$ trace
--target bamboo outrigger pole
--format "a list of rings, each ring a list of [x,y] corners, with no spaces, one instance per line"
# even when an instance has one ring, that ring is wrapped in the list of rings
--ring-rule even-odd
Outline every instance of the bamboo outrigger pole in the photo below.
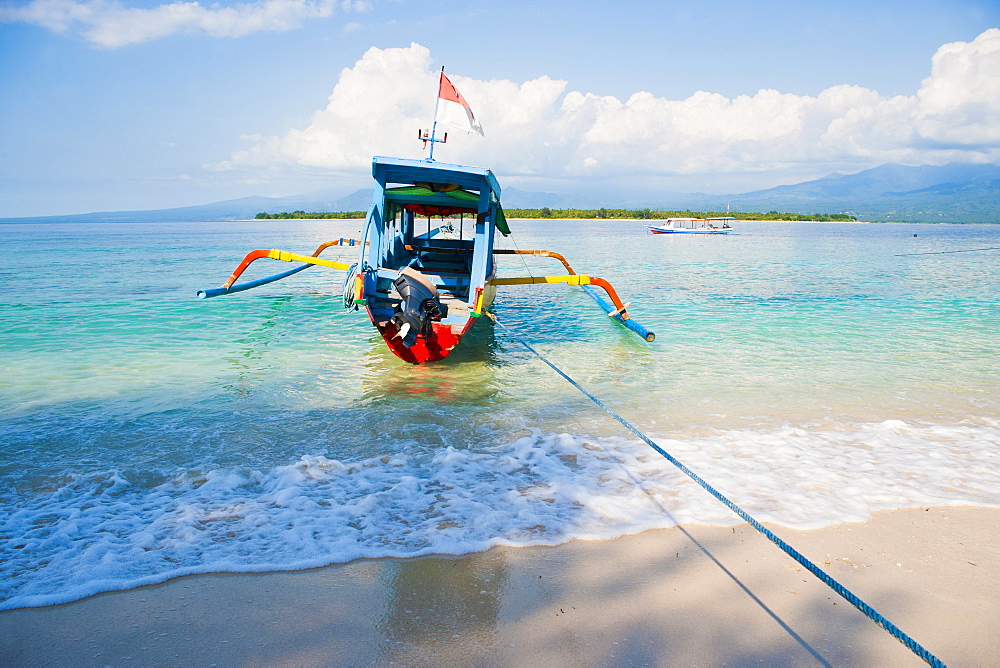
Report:
[[[562,254],[547,250],[494,249],[493,254],[508,254],[529,255],[541,257],[549,257],[559,260],[568,272],[567,276],[549,276],[514,278],[498,278],[491,281],[492,285],[508,285],[558,283],[565,283],[571,285],[579,285],[610,316],[649,342],[655,341],[655,334],[630,318],[627,309],[632,303],[622,303],[613,286],[602,278],[586,275],[577,274]],[[468,254],[469,250],[461,249],[435,248],[436,253]],[[600,287],[606,292],[610,302],[603,298],[593,285]],[[405,248],[412,251],[420,249],[408,244]]]
[[[328,247],[338,245],[347,245],[351,246],[360,245],[360,241],[342,238],[321,244],[311,256],[305,256],[275,249],[269,250],[255,250],[248,253],[234,272],[221,287],[201,290],[197,291],[197,298],[202,299],[235,293],[261,286],[288,277],[312,266],[318,265],[349,272],[351,266],[347,264],[318,258],[319,254]],[[276,259],[287,262],[296,261],[305,263],[289,270],[263,278],[235,285],[236,281],[251,263],[262,258]]]

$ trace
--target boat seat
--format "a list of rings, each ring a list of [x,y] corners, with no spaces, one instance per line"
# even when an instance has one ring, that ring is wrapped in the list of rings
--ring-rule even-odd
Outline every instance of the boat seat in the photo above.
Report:
[[[429,289],[433,289],[433,293],[440,298],[451,297],[460,299],[464,301],[468,298],[471,279],[467,272],[437,272],[433,273],[421,271],[411,267],[404,267],[398,274],[405,274],[414,278]],[[376,297],[387,300],[394,303],[398,303],[399,299],[391,282],[398,273],[391,270],[382,270],[379,274],[379,284],[376,290]]]
[[[435,273],[425,273],[424,276],[435,285],[440,293],[453,295],[453,296],[465,298],[468,294],[471,280],[467,273],[447,272],[437,272]]]
[[[428,273],[446,272],[453,273],[457,273],[468,272],[471,267],[468,259],[460,255],[427,253],[422,253],[416,257],[411,265],[417,267],[422,271]]]

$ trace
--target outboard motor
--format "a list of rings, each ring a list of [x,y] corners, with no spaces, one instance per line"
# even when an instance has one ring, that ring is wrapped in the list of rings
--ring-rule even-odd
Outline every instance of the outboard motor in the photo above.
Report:
[[[439,301],[436,287],[421,273],[407,266],[401,270],[398,278],[394,279],[393,283],[402,300],[396,307],[395,312],[391,320],[398,330],[403,343],[407,347],[413,346],[419,334],[430,334],[432,321],[439,321],[447,315],[447,307]]]

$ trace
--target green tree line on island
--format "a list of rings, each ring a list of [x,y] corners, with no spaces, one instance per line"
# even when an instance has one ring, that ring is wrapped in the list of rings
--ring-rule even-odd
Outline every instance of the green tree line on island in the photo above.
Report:
[[[665,211],[650,209],[553,209],[543,207],[538,209],[505,209],[505,213],[508,218],[538,219],[629,219],[658,220],[683,217],[694,218],[710,218],[729,217],[739,220],[770,220],[836,222],[855,222],[858,218],[844,214],[797,214],[772,211],[766,213],[746,212],[721,212]],[[350,219],[365,218],[365,211],[341,212],[308,212],[300,211],[276,213],[258,213],[254,219]]]
[[[272,213],[263,212],[256,214],[255,219],[260,220],[283,219],[363,219],[366,215],[366,211],[338,212],[307,212],[299,210],[291,212]]]
[[[797,214],[772,211],[766,213],[750,212],[702,212],[686,210],[665,211],[652,209],[554,209],[544,207],[540,209],[504,209],[508,218],[582,219],[629,219],[660,220],[670,218],[712,218],[729,217],[739,220],[770,220],[836,222],[855,222],[858,218],[844,214]]]

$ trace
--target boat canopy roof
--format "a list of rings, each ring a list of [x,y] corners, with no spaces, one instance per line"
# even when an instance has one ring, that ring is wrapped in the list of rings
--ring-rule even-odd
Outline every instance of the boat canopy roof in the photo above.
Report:
[[[498,181],[489,169],[431,161],[378,156],[373,157],[373,176],[382,183],[413,184],[419,183],[452,184],[467,190],[480,191],[486,188],[499,199],[501,191]]]
[[[373,160],[373,177],[384,190],[386,202],[397,203],[423,215],[450,215],[463,212],[478,212],[480,195],[485,192],[496,211],[493,222],[497,229],[506,236],[510,231],[500,201],[500,186],[492,172],[488,169],[420,160],[376,156]],[[398,184],[390,188],[389,184]]]

